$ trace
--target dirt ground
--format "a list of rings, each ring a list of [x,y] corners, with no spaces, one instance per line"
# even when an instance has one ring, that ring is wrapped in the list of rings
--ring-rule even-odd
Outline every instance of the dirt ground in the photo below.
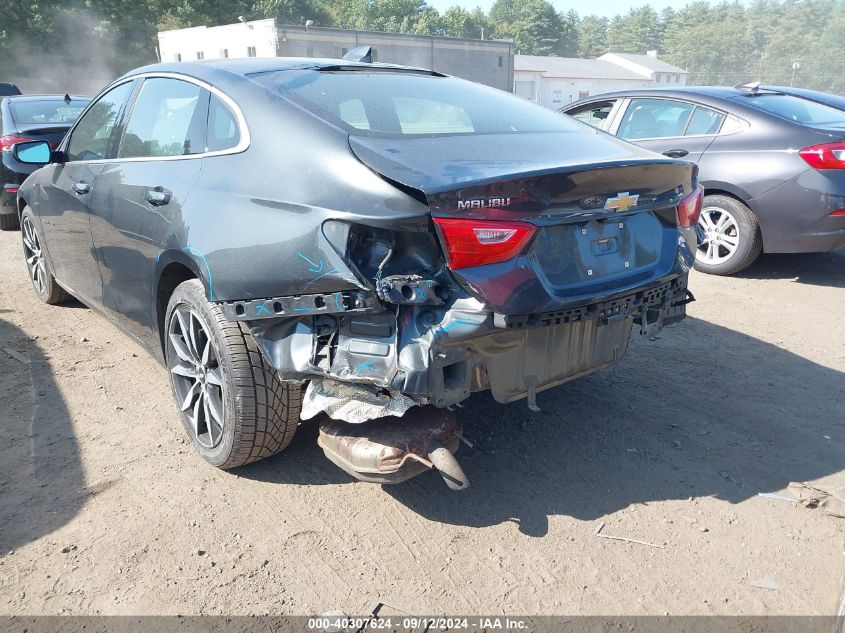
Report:
[[[462,449],[461,460],[474,485],[465,493],[450,492],[434,472],[393,488],[355,482],[321,456],[313,423],[302,427],[286,453],[234,472],[219,472],[200,461],[183,435],[164,370],[141,348],[98,315],[77,303],[55,308],[38,303],[26,277],[15,231],[0,233],[0,348],[0,388],[0,614],[367,614],[377,602],[415,614],[835,614],[840,607],[845,567],[845,520],[802,505],[759,497],[757,492],[781,492],[793,481],[808,482],[845,498],[845,254],[768,256],[739,278],[717,278],[694,274],[690,285],[698,300],[683,323],[666,329],[656,342],[636,340],[615,375],[605,372],[538,395],[541,414],[531,414],[523,402],[502,406],[479,394],[459,414],[475,450]],[[660,547],[600,538],[594,531],[604,521],[602,534],[640,540]]]

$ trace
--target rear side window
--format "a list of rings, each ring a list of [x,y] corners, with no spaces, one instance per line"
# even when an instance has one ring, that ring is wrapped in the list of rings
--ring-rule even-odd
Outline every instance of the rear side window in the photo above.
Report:
[[[107,157],[108,152],[115,126],[121,111],[132,91],[135,82],[126,82],[115,87],[100,97],[84,114],[72,132],[67,151],[69,161],[78,161],[102,159]]]
[[[122,158],[141,157],[164,157],[197,154],[205,151],[205,129],[207,113],[208,93],[198,85],[176,79],[162,78],[145,79],[126,124],[118,156]]]
[[[710,135],[718,133],[725,119],[725,115],[719,112],[699,106],[697,106],[690,119],[685,133],[687,136],[692,135]]]
[[[739,102],[782,118],[804,125],[845,125],[845,112],[825,105],[790,95],[774,94],[760,94],[753,96],[743,97]]]
[[[644,99],[631,99],[618,131],[618,136],[627,140],[653,138],[676,137],[683,136],[695,106],[691,104],[667,99]]]
[[[18,125],[58,124],[65,124],[69,125],[75,122],[81,112],[88,105],[89,99],[81,100],[77,99],[66,102],[62,100],[31,101],[27,100],[10,100],[10,108],[12,119]]]
[[[526,132],[584,132],[582,128],[561,114],[526,101],[508,93],[459,79],[418,73],[351,67],[339,71],[289,70],[255,74],[251,78],[276,93],[295,102],[318,116],[354,134],[392,137],[470,134],[496,134]]]
[[[613,101],[604,102],[591,104],[577,108],[568,112],[568,114],[577,120],[599,129],[604,129],[615,102]]]
[[[207,139],[206,144],[207,151],[220,151],[236,147],[240,141],[240,130],[235,116],[219,97],[212,94],[209,106]]]

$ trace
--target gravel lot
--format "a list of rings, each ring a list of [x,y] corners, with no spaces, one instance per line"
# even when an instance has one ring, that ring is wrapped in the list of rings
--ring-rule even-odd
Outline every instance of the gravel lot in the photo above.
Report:
[[[393,488],[357,483],[321,456],[313,423],[302,427],[288,452],[229,474],[212,469],[195,456],[181,429],[164,370],[142,349],[97,314],[79,304],[51,308],[37,302],[24,271],[17,232],[0,233],[0,450],[0,614],[262,614],[367,613],[379,602],[404,612],[436,614],[834,614],[839,609],[845,568],[843,520],[799,504],[759,497],[757,492],[781,492],[793,481],[808,482],[845,498],[845,254],[765,257],[740,278],[715,278],[694,274],[690,287],[698,298],[687,320],[664,331],[656,342],[636,340],[615,375],[605,372],[538,395],[542,413],[531,415],[523,402],[502,406],[479,394],[460,412],[467,436],[478,444],[460,457],[474,487],[463,493],[450,493],[434,472]],[[603,522],[602,534],[640,540],[660,547],[600,538],[594,531]]]

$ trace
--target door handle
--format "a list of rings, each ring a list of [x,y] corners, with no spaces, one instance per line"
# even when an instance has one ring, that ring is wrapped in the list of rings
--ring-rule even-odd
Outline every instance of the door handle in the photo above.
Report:
[[[151,204],[155,206],[162,206],[168,204],[171,198],[171,193],[165,190],[161,187],[156,187],[156,188],[149,190],[145,193],[145,199]]]
[[[84,182],[77,182],[72,184],[72,187],[76,194],[83,195],[89,193],[91,189],[90,185]]]
[[[674,158],[681,158],[686,156],[690,153],[684,149],[672,149],[664,152],[663,151],[663,155]]]

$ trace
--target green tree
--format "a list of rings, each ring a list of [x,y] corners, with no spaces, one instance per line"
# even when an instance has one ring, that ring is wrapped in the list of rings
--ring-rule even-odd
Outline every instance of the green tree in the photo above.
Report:
[[[611,20],[608,31],[608,49],[614,52],[635,53],[642,54],[649,50],[659,49],[661,29],[659,15],[648,5],[632,9],[624,16],[616,16]]]
[[[579,31],[580,19],[578,14],[575,10],[570,10],[560,16],[561,26],[559,54],[566,57],[577,57],[580,45],[579,36]]]
[[[480,8],[476,8],[474,11],[470,12],[458,6],[454,6],[444,11],[443,18],[445,33],[449,37],[481,39],[485,37],[489,38],[493,32],[492,25],[486,15]]]
[[[664,57],[668,62],[690,71],[689,83],[733,85],[751,80],[754,56],[753,44],[748,35],[748,25],[742,6],[737,4],[724,4],[713,7],[704,2],[696,2],[680,10],[666,29],[663,40]],[[695,37],[690,37],[691,32],[695,32]]]
[[[595,58],[607,52],[607,36],[609,25],[609,20],[604,17],[598,17],[593,15],[589,15],[581,19],[579,24],[578,39],[578,56],[585,58]]]

